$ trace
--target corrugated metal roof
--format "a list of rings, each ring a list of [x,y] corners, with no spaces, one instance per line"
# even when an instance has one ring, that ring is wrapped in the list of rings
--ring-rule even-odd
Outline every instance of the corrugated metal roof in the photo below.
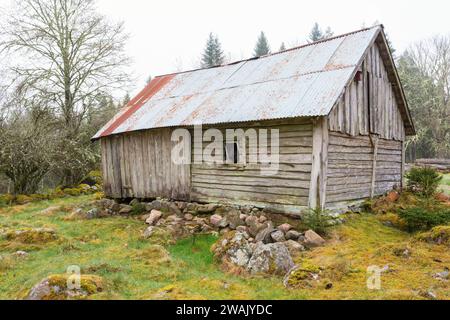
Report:
[[[114,134],[147,129],[201,124],[214,124],[328,115],[354,73],[364,54],[381,30],[381,26],[377,26],[323,41],[303,46],[256,59],[252,59],[214,68],[204,69],[157,77],[104,127],[96,135],[93,139]]]

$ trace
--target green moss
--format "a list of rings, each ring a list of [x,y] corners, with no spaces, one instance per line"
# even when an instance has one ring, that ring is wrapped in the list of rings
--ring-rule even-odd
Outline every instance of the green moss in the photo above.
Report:
[[[431,231],[419,234],[417,237],[419,240],[444,245],[449,245],[450,247],[450,226],[448,225],[446,226],[438,226],[432,229]]]
[[[28,228],[26,229],[8,231],[4,236],[6,240],[18,242],[26,244],[42,244],[54,241],[58,239],[57,235],[53,230],[45,229],[34,229]]]

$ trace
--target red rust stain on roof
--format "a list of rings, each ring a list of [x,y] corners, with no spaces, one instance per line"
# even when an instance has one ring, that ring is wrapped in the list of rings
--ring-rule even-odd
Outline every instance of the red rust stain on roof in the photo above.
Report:
[[[139,94],[128,103],[127,107],[128,109],[113,123],[100,135],[103,137],[110,135],[122,124],[137,111],[150,99],[164,87],[168,83],[172,80],[175,75],[168,75],[166,76],[157,77],[150,82]]]

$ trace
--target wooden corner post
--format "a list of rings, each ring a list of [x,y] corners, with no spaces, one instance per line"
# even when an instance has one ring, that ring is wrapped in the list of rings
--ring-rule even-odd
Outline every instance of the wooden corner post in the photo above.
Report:
[[[376,186],[377,164],[378,152],[378,148],[379,136],[377,135],[371,134],[370,137],[371,142],[373,149],[373,156],[372,171],[371,190],[371,196],[372,200],[375,196]]]
[[[327,168],[328,166],[328,146],[329,144],[328,117],[321,117],[313,120],[313,141],[312,162],[311,179],[309,197],[309,208],[314,209],[319,208],[324,210],[326,205]]]

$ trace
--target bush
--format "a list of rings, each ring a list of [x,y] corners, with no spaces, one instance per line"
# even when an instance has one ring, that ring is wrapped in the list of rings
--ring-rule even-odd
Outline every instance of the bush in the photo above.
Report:
[[[98,171],[93,171],[89,172],[87,176],[86,176],[82,179],[81,184],[85,184],[91,186],[100,185],[103,183],[101,171],[96,170]]]
[[[413,192],[417,193],[421,196],[429,198],[433,196],[436,192],[442,177],[435,169],[431,168],[420,168],[414,167],[407,173],[406,177],[408,180],[407,184],[409,189]]]
[[[139,202],[137,202],[132,204],[132,210],[130,214],[133,215],[140,215],[146,212],[146,206],[143,204]]]
[[[434,210],[421,207],[414,207],[412,208],[404,209],[399,211],[399,216],[405,223],[405,227],[409,232],[422,231],[426,231],[440,225],[444,225],[450,222],[450,209],[444,208],[436,209]]]
[[[303,224],[308,228],[322,235],[326,234],[326,230],[330,227],[334,225],[336,221],[336,218],[330,215],[330,213],[323,210],[319,208],[315,209],[310,209],[303,215],[302,220]]]

